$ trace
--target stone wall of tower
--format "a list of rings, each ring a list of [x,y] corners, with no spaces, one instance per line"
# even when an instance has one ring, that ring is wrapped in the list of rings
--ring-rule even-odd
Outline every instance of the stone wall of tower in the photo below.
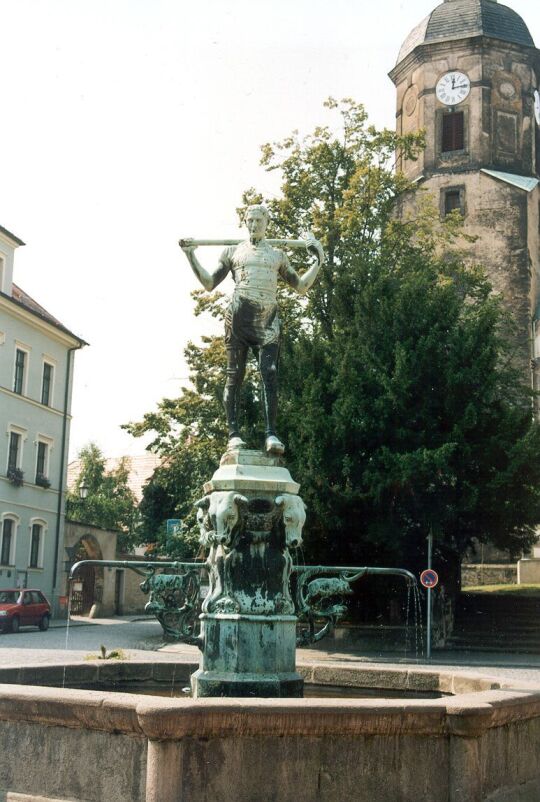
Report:
[[[477,238],[474,243],[461,242],[459,246],[468,260],[483,265],[496,291],[502,294],[517,323],[516,360],[523,369],[523,379],[529,383],[531,358],[533,354],[532,321],[540,299],[540,237],[539,218],[540,190],[526,191],[484,173],[482,168],[532,177],[540,174],[540,134],[534,118],[533,92],[540,79],[537,50],[483,37],[422,45],[405,58],[390,74],[396,85],[397,105],[397,132],[404,133],[425,129],[426,148],[417,161],[404,161],[400,166],[411,180],[430,193],[436,206],[444,217],[444,197],[447,190],[459,190],[464,214],[464,230]],[[441,154],[441,125],[445,107],[436,98],[436,86],[440,77],[450,70],[458,70],[467,74],[471,81],[471,90],[467,99],[456,108],[465,114],[465,146],[463,151]],[[416,201],[412,195],[402,204],[412,212]],[[540,377],[540,326],[536,356]]]
[[[473,170],[486,167],[524,174],[535,175],[540,167],[537,163],[536,152],[537,127],[534,119],[533,90],[539,84],[536,74],[537,50],[479,37],[471,40],[424,45],[409,56],[391,72],[391,76],[396,84],[396,123],[399,134],[426,129],[426,149],[417,162],[410,161],[402,163],[401,167],[410,178],[429,177],[433,172],[459,170]],[[444,106],[437,100],[435,92],[437,82],[441,76],[451,70],[459,70],[466,73],[471,81],[471,94],[459,107],[465,114],[466,147],[463,153],[448,155],[440,154],[440,127]]]
[[[422,189],[430,194],[435,207],[444,210],[444,195],[449,190],[463,190],[465,199],[465,232],[476,238],[473,243],[461,238],[457,246],[467,262],[481,265],[489,277],[495,292],[502,295],[516,322],[516,362],[523,371],[524,381],[529,382],[532,351],[531,334],[532,311],[536,306],[540,289],[539,216],[540,192],[538,188],[530,193],[494,178],[480,171],[460,173],[450,173],[434,175],[422,185]],[[405,216],[414,215],[416,196],[412,194],[402,202],[402,212]]]
[[[528,206],[528,251],[530,260],[531,282],[531,319],[532,349],[533,385],[535,390],[540,391],[540,321],[537,316],[540,304],[540,186],[533,192],[529,193]],[[537,402],[537,409],[540,414],[540,403]]]

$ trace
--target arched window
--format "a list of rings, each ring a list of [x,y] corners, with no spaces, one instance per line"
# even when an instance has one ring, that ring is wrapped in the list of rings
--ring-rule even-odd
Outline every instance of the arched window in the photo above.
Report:
[[[47,528],[46,522],[37,518],[30,521],[30,543],[28,567],[35,569],[42,568],[43,564],[44,544]]]
[[[16,537],[19,520],[17,516],[13,514],[7,513],[2,516],[0,535],[0,565],[5,566],[12,566],[15,562],[15,553]]]

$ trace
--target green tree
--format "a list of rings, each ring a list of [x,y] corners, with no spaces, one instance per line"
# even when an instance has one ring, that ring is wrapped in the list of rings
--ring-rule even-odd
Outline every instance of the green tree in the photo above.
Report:
[[[331,100],[325,105],[340,118],[339,132],[321,126],[304,139],[296,133],[279,144],[263,146],[262,166],[282,174],[281,196],[266,201],[272,213],[272,236],[295,237],[310,227],[325,246],[327,261],[307,299],[300,299],[282,286],[280,302],[284,324],[280,372],[280,430],[288,445],[288,461],[309,508],[304,551],[308,560],[347,564],[398,564],[414,568],[423,563],[427,531],[435,532],[438,562],[455,580],[461,555],[476,537],[516,553],[531,544],[540,514],[540,429],[531,419],[531,393],[520,384],[510,349],[512,323],[479,267],[465,265],[459,253],[459,214],[440,222],[433,206],[393,168],[396,154],[412,158],[423,143],[420,135],[402,137],[369,126],[363,108],[348,100],[339,104]],[[152,494],[166,491],[171,510],[186,512],[214,468],[226,442],[220,395],[225,377],[222,339],[212,338],[187,350],[193,386],[128,428],[134,435],[155,431],[154,448],[171,458],[145,496],[145,512]],[[258,384],[253,374],[246,383],[246,432],[253,437],[257,430]],[[216,293],[209,299],[198,296],[197,311],[222,314],[222,298]],[[416,192],[415,215],[405,214],[406,199]],[[265,199],[249,189],[242,205]],[[159,519],[159,504],[153,504],[148,522]],[[300,270],[302,254],[292,257]]]
[[[81,449],[78,455],[81,464],[78,484],[88,487],[88,496],[84,499],[80,499],[78,487],[68,492],[66,498],[66,518],[107,529],[117,530],[121,532],[118,541],[119,550],[128,550],[136,540],[136,531],[138,515],[136,500],[128,484],[129,472],[129,458],[123,458],[114,470],[107,472],[105,458],[96,443],[90,443]]]

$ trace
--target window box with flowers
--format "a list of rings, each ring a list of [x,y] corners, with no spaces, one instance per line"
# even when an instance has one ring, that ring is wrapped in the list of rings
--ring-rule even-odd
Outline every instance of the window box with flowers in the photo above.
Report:
[[[24,484],[24,473],[21,469],[17,468],[9,468],[7,472],[7,477],[10,482],[15,486],[19,487]]]
[[[50,480],[49,480],[45,474],[38,472],[36,475],[35,484],[41,487],[46,489],[50,488],[51,484]]]

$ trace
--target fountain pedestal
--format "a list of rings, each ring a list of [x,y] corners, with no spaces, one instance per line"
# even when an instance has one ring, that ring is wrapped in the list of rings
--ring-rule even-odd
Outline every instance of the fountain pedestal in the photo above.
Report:
[[[296,619],[290,591],[291,558],[287,545],[299,544],[305,516],[304,505],[298,494],[299,485],[293,481],[281,458],[243,449],[226,452],[216,473],[205,486],[206,496],[198,502],[201,539],[209,547],[210,590],[203,605],[201,637],[202,658],[199,670],[192,677],[193,697],[225,696],[248,697],[302,697],[303,681],[295,667]]]
[[[296,628],[296,616],[203,615],[201,632],[205,645],[200,669],[192,675],[193,694],[197,697],[215,696],[238,697],[303,697],[303,681],[295,668]]]

